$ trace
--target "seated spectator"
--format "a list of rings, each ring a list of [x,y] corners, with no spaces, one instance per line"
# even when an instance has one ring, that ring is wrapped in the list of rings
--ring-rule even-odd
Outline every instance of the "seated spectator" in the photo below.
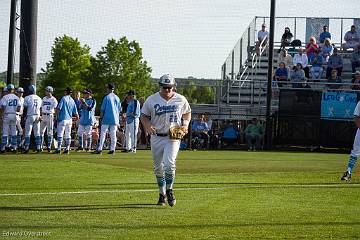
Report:
[[[278,67],[275,72],[274,79],[278,82],[278,86],[281,87],[284,82],[286,83],[288,81],[288,77],[289,75],[288,70],[285,66],[285,64],[284,62],[280,62]]]
[[[355,48],[360,42],[360,36],[358,32],[356,31],[356,27],[357,26],[353,25],[351,26],[351,30],[347,32],[346,33],[344,37],[345,43],[343,45],[343,49],[346,50],[350,48]]]
[[[356,68],[359,67],[360,67],[360,45],[358,45],[353,53],[352,52],[351,59],[352,69],[352,73],[355,73],[356,72]]]
[[[268,40],[268,36],[269,34],[267,30],[266,32],[266,24],[264,23],[262,24],[262,28],[259,32],[258,30],[258,36],[257,34],[258,39],[256,43],[256,52],[259,56],[260,52],[260,45],[262,42],[262,47],[266,45]]]
[[[316,42],[316,38],[312,36],[312,38],[311,36],[309,42],[305,47],[307,56],[309,57],[314,54],[315,50],[318,50],[319,49],[319,45]]]
[[[301,64],[305,73],[306,78],[309,78],[309,67],[307,66],[308,64],[308,59],[307,55],[303,53],[304,49],[303,48],[299,48],[298,51],[297,55],[296,53],[293,59],[293,65],[295,66],[299,63]]]
[[[304,69],[303,71],[301,63],[298,63],[297,65],[293,67],[293,71],[291,73],[291,79],[292,87],[295,88],[309,88],[309,86],[306,82],[306,79]]]
[[[325,39],[327,38],[331,40],[331,34],[332,33],[328,32],[328,26],[326,25],[324,26],[323,27],[323,32],[321,33],[320,34],[319,38],[320,44],[324,44],[325,43]]]
[[[318,80],[322,78],[323,70],[323,66],[322,66],[324,62],[323,59],[323,57],[319,54],[319,50],[317,49],[316,49],[313,55],[310,56],[309,61],[312,66],[310,70],[312,79],[314,80]]]
[[[352,78],[352,82],[351,89],[354,90],[360,90],[360,71],[356,71],[354,77]]]
[[[192,123],[192,137],[193,139],[198,138],[203,139],[205,143],[205,147],[204,145],[203,147],[209,148],[209,143],[210,137],[208,133],[209,129],[209,128],[206,122],[203,114],[199,114],[198,119],[195,119]]]
[[[224,127],[223,129],[222,138],[222,146],[224,142],[226,145],[233,145],[234,143],[238,143],[240,138],[240,132],[238,128],[233,122],[229,121],[228,121]]]
[[[321,48],[321,54],[324,59],[324,60],[327,64],[329,58],[333,53],[333,48],[334,48],[331,43],[331,40],[328,38],[326,38],[324,44]]]
[[[341,76],[340,78],[337,74],[337,70],[335,69],[333,69],[331,73],[331,75],[327,80],[328,83],[337,83],[335,84],[331,84],[327,85],[329,89],[339,89],[341,86],[340,82],[341,83],[342,83]]]
[[[327,64],[326,78],[329,78],[333,69],[336,69],[338,72],[338,76],[341,76],[342,71],[343,67],[343,60],[341,56],[341,55],[338,54],[338,49],[336,48],[334,48],[333,53],[329,58]]]
[[[263,128],[261,124],[259,122],[258,124],[257,118],[253,118],[251,123],[247,126],[244,132],[245,137],[244,135],[246,141],[248,145],[248,150],[251,151],[251,150],[255,151],[261,147],[261,142],[263,134]]]
[[[281,39],[281,45],[279,50],[278,51],[279,54],[281,51],[281,50],[290,45],[292,38],[293,38],[293,34],[291,32],[289,27],[286,27]]]
[[[288,73],[290,73],[290,69],[292,68],[293,63],[293,59],[291,55],[290,55],[286,49],[282,49],[281,53],[279,54],[278,63],[282,62],[284,63],[286,68],[288,69]]]

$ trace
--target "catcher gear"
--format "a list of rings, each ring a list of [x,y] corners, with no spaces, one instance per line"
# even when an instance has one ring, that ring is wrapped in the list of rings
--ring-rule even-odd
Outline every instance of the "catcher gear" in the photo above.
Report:
[[[170,139],[177,140],[181,140],[186,134],[182,127],[174,126],[176,127],[172,127],[169,129],[169,133]]]

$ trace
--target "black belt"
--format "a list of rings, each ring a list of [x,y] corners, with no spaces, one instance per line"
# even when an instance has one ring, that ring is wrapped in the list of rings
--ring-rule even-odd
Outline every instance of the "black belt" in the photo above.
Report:
[[[165,137],[169,135],[168,133],[156,133],[156,136]]]
[[[42,115],[54,115],[51,113],[42,113]]]

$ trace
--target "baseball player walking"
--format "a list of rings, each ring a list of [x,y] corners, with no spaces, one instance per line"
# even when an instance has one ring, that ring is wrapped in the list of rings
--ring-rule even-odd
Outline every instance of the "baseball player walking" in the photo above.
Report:
[[[84,96],[85,97],[80,99],[81,102],[80,107],[81,113],[78,130],[78,136],[79,146],[76,151],[80,151],[84,150],[84,140],[86,140],[85,149],[87,152],[90,148],[91,150],[92,140],[92,129],[95,122],[96,121],[95,116],[96,100],[92,98],[92,91],[89,89],[87,89],[83,91]]]
[[[25,135],[24,154],[27,154],[29,151],[30,142],[30,138],[32,130],[33,130],[35,138],[36,146],[36,151],[38,154],[41,150],[41,146],[40,123],[41,119],[40,115],[40,111],[42,103],[42,99],[37,95],[36,94],[36,88],[33,84],[29,88],[29,95],[24,98],[24,106],[27,110],[27,114],[25,124]]]
[[[175,177],[176,159],[180,145],[180,140],[170,139],[169,134],[170,127],[178,126],[182,130],[183,134],[187,133],[189,124],[191,119],[191,111],[190,106],[185,97],[175,92],[176,83],[174,78],[167,73],[160,78],[160,91],[147,98],[141,111],[141,121],[144,126],[146,132],[151,135],[151,146],[154,168],[154,173],[156,177],[160,193],[159,196],[158,205],[165,205],[166,198],[170,206],[173,206],[177,203],[173,192],[173,186]]]
[[[16,94],[19,98],[19,105],[20,107],[16,114],[16,120],[17,138],[17,142],[18,148],[22,148],[23,140],[23,129],[21,123],[23,113],[24,97],[23,99],[24,90],[22,87],[18,87],[16,90]]]
[[[342,180],[348,181],[352,178],[351,177],[352,170],[356,164],[358,156],[360,155],[360,101],[359,101],[356,106],[354,112],[354,122],[357,128],[357,129],[353,145],[353,148],[350,155],[348,163],[348,167],[341,179]]]
[[[127,94],[127,103],[128,103],[126,111],[126,116],[125,137],[125,150],[122,151],[125,152],[136,152],[137,142],[137,137],[139,126],[140,109],[140,105],[139,101],[135,99],[136,92],[133,90],[129,90]]]
[[[47,151],[51,153],[51,148],[53,140],[54,120],[54,115],[56,106],[57,107],[58,103],[57,99],[52,95],[54,90],[52,86],[47,86],[45,89],[45,95],[46,95],[42,100],[42,106],[41,110],[42,114],[41,129],[41,147],[43,146],[44,140],[44,136],[46,130],[47,132]]]
[[[95,154],[102,154],[103,145],[105,141],[106,133],[109,131],[111,141],[110,148],[108,154],[114,154],[116,146],[117,140],[116,132],[119,125],[119,119],[121,111],[121,103],[119,98],[114,92],[114,88],[115,88],[114,84],[110,83],[106,85],[108,94],[104,97],[101,105],[100,112],[101,125],[100,134],[100,139],[99,144],[97,150],[92,153]]]
[[[61,150],[64,133],[65,133],[65,148],[63,153],[65,154],[69,154],[71,141],[71,134],[72,120],[74,115],[74,120],[78,120],[78,114],[75,102],[71,96],[72,90],[71,88],[67,87],[65,90],[64,95],[61,99],[55,110],[55,115],[56,113],[58,123],[57,124],[57,139],[58,143],[57,150],[53,153],[57,154],[61,154]]]
[[[0,153],[5,153],[5,148],[8,142],[9,132],[10,129],[11,145],[13,149],[13,153],[17,151],[17,147],[16,124],[16,112],[20,110],[19,99],[14,93],[15,88],[13,84],[10,84],[7,86],[8,94],[3,97],[0,102],[1,110],[3,113],[3,124],[2,139],[2,143]]]

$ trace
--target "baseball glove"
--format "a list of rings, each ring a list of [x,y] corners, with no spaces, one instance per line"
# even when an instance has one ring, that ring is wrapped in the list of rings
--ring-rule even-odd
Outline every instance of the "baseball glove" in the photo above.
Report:
[[[169,135],[170,139],[177,140],[181,140],[186,134],[182,128],[178,126],[174,126],[169,129]]]

